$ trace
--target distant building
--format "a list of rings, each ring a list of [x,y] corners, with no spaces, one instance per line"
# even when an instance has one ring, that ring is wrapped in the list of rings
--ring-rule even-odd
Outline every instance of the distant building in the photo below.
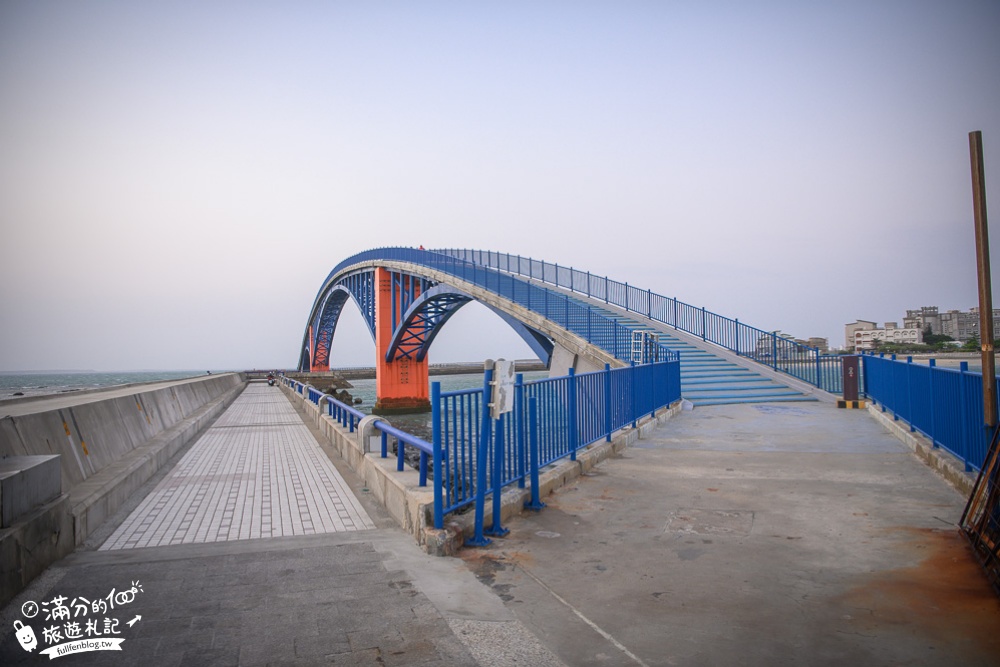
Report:
[[[845,347],[849,349],[855,347],[855,332],[859,331],[874,330],[877,328],[876,322],[859,320],[858,321],[851,323],[845,325]]]
[[[829,350],[828,339],[820,337],[812,337],[806,340],[795,338],[778,330],[771,332],[778,338],[792,342],[804,347],[817,348],[821,354],[827,354]],[[757,358],[766,358],[771,356],[774,344],[770,336],[757,339],[755,352]],[[782,346],[777,352],[779,358],[787,358],[801,356],[810,352],[801,348],[794,348],[790,346]]]
[[[894,322],[887,322],[885,328],[867,329],[859,329],[855,331],[852,345],[856,351],[874,350],[879,342],[899,344],[920,344],[923,339],[922,329],[912,328],[898,328]]]
[[[903,322],[904,328],[918,328],[922,331],[929,327],[933,335],[946,335],[957,341],[964,343],[974,337],[979,338],[979,307],[972,307],[968,312],[956,310],[949,310],[945,312],[940,312],[937,306],[924,306],[917,310],[907,310]],[[995,336],[1000,330],[1000,309],[994,309],[993,314]]]

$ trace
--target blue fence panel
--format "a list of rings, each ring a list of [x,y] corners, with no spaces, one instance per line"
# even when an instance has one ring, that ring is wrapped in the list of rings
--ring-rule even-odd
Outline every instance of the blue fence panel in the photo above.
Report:
[[[982,373],[968,372],[965,362],[959,370],[919,365],[881,356],[862,355],[864,394],[884,411],[892,412],[893,418],[905,420],[913,430],[918,431],[928,437],[936,447],[941,447],[962,460],[967,470],[979,470],[988,450],[990,434],[983,422]]]
[[[515,482],[524,487],[526,478],[538,471],[529,465],[528,444],[533,431],[538,447],[538,466],[543,466],[568,456],[574,458],[578,449],[610,435],[616,430],[680,399],[680,362],[673,359],[664,362],[526,382],[519,376],[515,389],[514,409],[496,422],[482,418],[485,410],[484,389],[442,392],[438,383],[432,385],[434,478],[435,482],[435,526],[442,527],[444,515],[477,501],[479,474],[479,445],[483,437],[487,438],[483,493],[490,493]],[[534,404],[537,418],[534,425],[527,420],[528,404]],[[490,433],[482,433],[484,423],[490,429]],[[494,469],[499,453],[500,465]]]
[[[506,254],[460,249],[441,249],[432,252],[463,262],[467,262],[568,288],[636,313],[694,335],[833,393],[843,392],[839,357],[820,354],[816,349],[713,313],[709,311],[623,283],[554,265],[543,261]],[[628,358],[627,346],[614,345],[615,357],[622,359]]]

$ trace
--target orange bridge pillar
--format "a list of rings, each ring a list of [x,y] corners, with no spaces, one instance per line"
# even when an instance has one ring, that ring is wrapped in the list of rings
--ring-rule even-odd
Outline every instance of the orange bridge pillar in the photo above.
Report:
[[[429,399],[429,365],[427,356],[420,363],[414,359],[402,357],[387,362],[385,357],[391,341],[394,327],[403,317],[402,291],[410,289],[409,276],[402,276],[403,285],[400,290],[393,290],[391,271],[383,268],[375,268],[376,304],[375,314],[376,336],[376,390],[377,398],[373,414],[394,414],[429,411],[431,407]],[[412,287],[415,293],[420,289],[418,284]],[[397,321],[393,323],[393,311]]]
[[[317,350],[315,348],[316,345],[314,335],[313,326],[309,324],[309,333],[308,337],[309,345],[310,372],[330,372],[329,359],[329,354],[327,354],[327,362],[324,364],[318,364],[315,362]]]

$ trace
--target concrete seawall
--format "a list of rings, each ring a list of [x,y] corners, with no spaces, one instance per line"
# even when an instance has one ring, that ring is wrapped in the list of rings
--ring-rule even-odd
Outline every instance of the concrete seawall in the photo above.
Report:
[[[242,391],[247,381],[239,374],[232,373],[167,382],[161,382],[3,403],[0,407],[0,460],[12,469],[33,466],[47,457],[58,456],[58,464],[39,482],[52,489],[53,500],[35,507],[0,528],[0,604],[8,600],[46,567],[80,545],[174,454],[198,436]],[[0,485],[16,483],[16,476],[0,479]]]

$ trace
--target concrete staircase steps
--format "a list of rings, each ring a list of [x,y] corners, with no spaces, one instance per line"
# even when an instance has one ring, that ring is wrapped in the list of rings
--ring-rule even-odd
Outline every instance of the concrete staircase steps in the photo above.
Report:
[[[696,405],[710,405],[782,401],[813,401],[817,399],[762,375],[749,368],[742,366],[651,325],[648,320],[637,315],[627,315],[597,303],[592,303],[577,294],[561,292],[584,309],[589,308],[591,312],[613,320],[633,331],[640,331],[653,334],[659,342],[679,354],[681,362],[681,378],[682,396]],[[592,332],[595,344],[606,349],[612,347],[614,336],[600,336],[598,332]],[[571,325],[582,331],[587,325],[587,315],[571,317]]]

